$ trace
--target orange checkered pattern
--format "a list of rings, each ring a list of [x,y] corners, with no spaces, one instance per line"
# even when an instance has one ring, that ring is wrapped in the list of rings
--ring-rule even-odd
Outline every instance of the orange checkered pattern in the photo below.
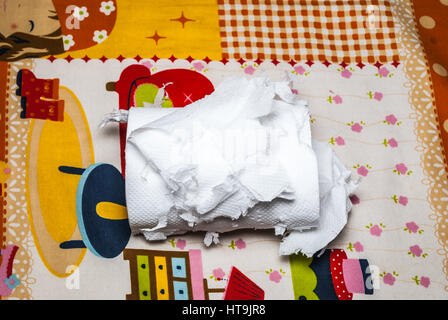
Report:
[[[371,63],[379,62],[386,63],[399,60],[399,56],[394,24],[391,8],[388,0],[333,0],[329,1],[305,0],[218,0],[219,9],[221,40],[224,59],[275,59],[287,61],[293,59],[299,61],[305,60],[340,63],[366,62]]]

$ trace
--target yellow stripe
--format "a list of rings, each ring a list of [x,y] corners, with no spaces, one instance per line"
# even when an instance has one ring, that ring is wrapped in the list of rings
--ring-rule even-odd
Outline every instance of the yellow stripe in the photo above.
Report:
[[[101,217],[105,219],[116,220],[123,220],[128,218],[127,211],[126,207],[121,205],[110,202],[101,202],[97,204],[96,209],[97,214]]]
[[[169,300],[168,281],[167,271],[166,258],[164,257],[159,256],[155,256],[154,258],[155,268],[156,279],[157,297],[158,300]]]
[[[149,265],[148,260],[148,256],[144,256],[138,255],[137,258],[138,277],[139,291],[139,299],[142,300],[151,300],[150,283]]]

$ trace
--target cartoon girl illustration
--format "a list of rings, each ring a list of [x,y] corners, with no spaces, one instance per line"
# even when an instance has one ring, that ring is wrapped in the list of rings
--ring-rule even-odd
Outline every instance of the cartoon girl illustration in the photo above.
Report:
[[[36,58],[50,55],[54,55],[69,51],[84,49],[100,43],[107,39],[115,24],[117,13],[116,0],[107,1],[97,0],[0,0],[0,61],[14,61],[27,58]]]

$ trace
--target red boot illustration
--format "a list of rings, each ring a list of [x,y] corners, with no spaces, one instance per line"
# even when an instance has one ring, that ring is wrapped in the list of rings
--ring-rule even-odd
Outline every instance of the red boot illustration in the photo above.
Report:
[[[30,118],[57,121],[63,121],[64,109],[64,101],[59,99],[59,79],[38,79],[30,70],[22,69],[17,76],[17,82],[18,88],[15,94],[21,97],[21,108],[22,106],[21,118]]]

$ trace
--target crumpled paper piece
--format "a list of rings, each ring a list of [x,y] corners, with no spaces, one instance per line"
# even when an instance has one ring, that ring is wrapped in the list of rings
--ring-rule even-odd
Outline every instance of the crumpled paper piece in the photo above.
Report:
[[[320,209],[319,225],[315,228],[304,232],[296,231],[292,232],[284,237],[280,245],[279,251],[280,255],[287,255],[301,253],[309,257],[313,256],[316,252],[327,246],[342,230],[347,222],[348,214],[352,207],[349,197],[357,188],[361,179],[350,179],[351,173],[342,163],[333,150],[327,143],[313,141],[313,147],[317,156],[319,168]]]

